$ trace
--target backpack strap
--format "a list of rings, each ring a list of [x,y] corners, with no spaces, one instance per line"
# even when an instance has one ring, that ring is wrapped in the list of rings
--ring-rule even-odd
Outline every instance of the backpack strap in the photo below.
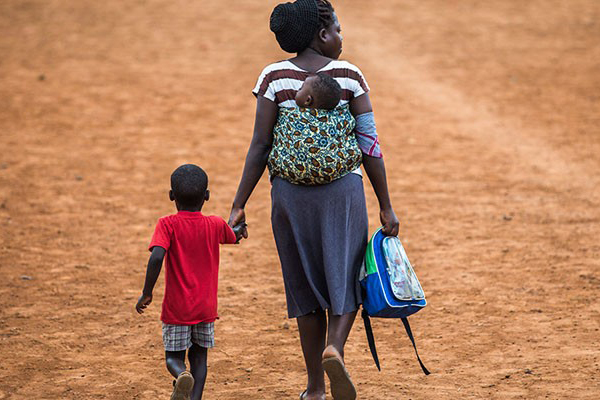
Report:
[[[430,374],[429,370],[425,367],[420,358],[418,354],[413,335],[408,321],[406,317],[401,318],[401,319],[404,326],[407,334],[412,343],[413,346],[419,363],[425,375],[429,375]]]
[[[368,342],[370,351],[376,365],[379,371],[381,371],[380,363],[378,357],[375,342],[374,336],[371,325],[370,318],[367,312],[363,308],[361,315],[363,319]],[[417,350],[413,334],[408,321],[405,317],[401,319],[407,334],[412,343],[416,355],[419,363],[425,375],[429,375],[430,372],[425,366],[421,360]]]
[[[361,314],[364,322],[365,329],[370,350],[372,356],[377,367],[380,372],[381,370],[380,365],[377,353],[376,348],[372,327],[370,322],[370,318],[367,312],[363,309]]]

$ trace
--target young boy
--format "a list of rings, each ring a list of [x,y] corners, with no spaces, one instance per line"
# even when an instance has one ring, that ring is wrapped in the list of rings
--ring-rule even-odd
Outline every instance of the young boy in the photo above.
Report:
[[[187,164],[177,168],[171,175],[170,200],[174,202],[179,213],[160,218],[149,246],[151,253],[147,268],[143,292],[136,304],[136,311],[141,314],[152,301],[152,292],[160,272],[163,260],[166,254],[165,281],[165,290],[161,314],[163,338],[166,354],[166,364],[169,371],[175,378],[171,400],[201,399],[207,373],[207,349],[214,346],[214,322],[217,317],[217,292],[219,257],[219,244],[232,244],[247,236],[244,224],[231,229],[223,219],[215,216],[205,216],[201,212],[204,202],[209,200],[208,179],[206,173],[198,166]],[[185,358],[187,350],[191,373],[186,371]]]
[[[305,79],[304,83],[297,93],[295,99],[296,103],[299,107],[332,110],[336,107],[340,101],[342,93],[341,87],[334,78],[323,72],[320,72]]]

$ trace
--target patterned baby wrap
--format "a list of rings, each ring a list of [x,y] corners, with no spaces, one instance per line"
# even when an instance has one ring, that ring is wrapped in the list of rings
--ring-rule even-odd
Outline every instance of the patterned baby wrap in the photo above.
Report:
[[[329,183],[346,175],[359,167],[362,160],[362,155],[353,132],[355,125],[355,121],[347,105],[331,110],[296,108],[280,108],[277,121],[273,131],[273,144],[268,160],[268,166],[271,176],[278,176],[292,183],[302,185],[317,185]]]

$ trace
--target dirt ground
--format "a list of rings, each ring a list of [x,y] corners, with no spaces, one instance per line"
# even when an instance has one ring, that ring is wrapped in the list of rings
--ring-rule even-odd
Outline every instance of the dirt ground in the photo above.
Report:
[[[344,31],[344,57],[361,67],[369,82],[395,208],[401,220],[401,236],[427,294],[430,305],[411,319],[421,356],[433,374],[424,377],[399,321],[374,320],[383,370],[379,373],[370,359],[362,325],[357,321],[347,348],[347,364],[363,399],[599,399],[600,387],[600,2],[593,0],[464,0],[451,2],[440,0],[334,1]],[[209,173],[212,196],[204,211],[227,217],[251,136],[255,103],[250,91],[265,64],[284,58],[268,28],[268,17],[276,1],[241,0],[231,1],[3,0],[0,11],[0,399],[167,399],[172,383],[164,366],[159,318],[162,278],[149,311],[141,317],[133,309],[142,286],[149,241],[156,219],[175,210],[167,198],[170,172],[182,162],[201,164]],[[264,177],[246,207],[251,237],[240,245],[222,248],[217,348],[210,352],[206,399],[295,399],[304,388],[305,376],[295,321],[287,320],[281,275],[269,221],[269,183]],[[366,181],[371,231],[376,228],[378,211],[372,190]]]

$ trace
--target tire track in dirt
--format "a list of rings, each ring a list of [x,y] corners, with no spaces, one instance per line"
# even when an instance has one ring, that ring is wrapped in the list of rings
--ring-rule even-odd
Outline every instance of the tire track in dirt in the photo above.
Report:
[[[596,170],[589,170],[585,165],[564,157],[564,153],[548,144],[545,140],[536,136],[535,132],[526,130],[521,120],[498,115],[490,111],[490,106],[485,100],[468,98],[460,89],[441,82],[428,73],[429,66],[412,63],[409,55],[403,53],[399,43],[392,41],[380,46],[381,37],[394,37],[402,34],[397,31],[398,26],[390,26],[384,20],[374,24],[360,24],[350,8],[344,10],[347,24],[364,42],[354,54],[357,64],[369,69],[371,75],[377,77],[379,87],[396,88],[406,97],[426,106],[431,112],[454,123],[454,129],[484,144],[488,152],[500,153],[518,169],[526,168],[546,184],[556,186],[566,191],[575,190],[585,197],[595,199],[600,192],[600,173]],[[394,15],[394,9],[398,8],[397,2],[378,3],[378,13],[382,15]]]

